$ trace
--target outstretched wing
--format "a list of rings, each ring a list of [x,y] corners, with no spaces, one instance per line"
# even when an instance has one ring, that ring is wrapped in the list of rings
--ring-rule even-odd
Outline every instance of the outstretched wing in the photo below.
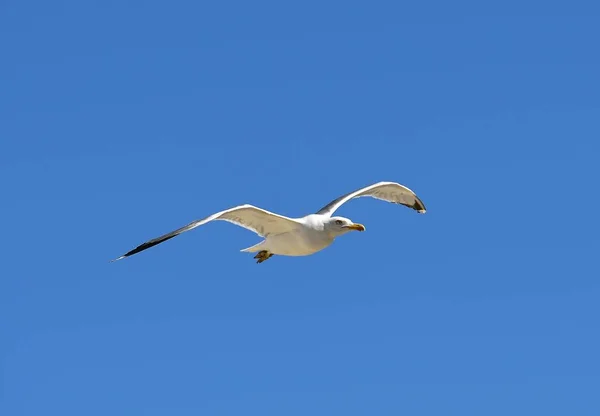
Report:
[[[187,225],[176,230],[146,242],[112,261],[116,261],[140,252],[170,239],[182,233],[193,229],[214,220],[220,220],[227,221],[252,231],[263,237],[273,234],[278,234],[288,232],[298,228],[300,224],[296,221],[290,218],[276,214],[270,212],[250,205],[242,205],[216,213],[203,219],[194,221]]]
[[[354,198],[367,196],[393,203],[404,205],[413,209],[420,213],[426,213],[426,208],[422,202],[413,191],[406,187],[397,183],[389,182],[379,182],[346,194],[332,201],[317,212],[319,214],[330,216],[343,204]]]

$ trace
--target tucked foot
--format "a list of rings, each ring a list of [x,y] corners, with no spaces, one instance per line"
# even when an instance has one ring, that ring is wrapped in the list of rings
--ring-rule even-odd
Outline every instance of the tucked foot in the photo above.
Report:
[[[265,250],[261,250],[263,251],[258,252],[256,256],[253,257],[256,259],[257,259],[257,263],[261,263],[273,256],[273,254]]]

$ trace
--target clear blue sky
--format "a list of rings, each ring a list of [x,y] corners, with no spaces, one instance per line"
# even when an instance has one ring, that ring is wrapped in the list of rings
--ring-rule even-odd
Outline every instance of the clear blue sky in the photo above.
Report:
[[[2,238],[0,242],[0,415],[170,415],[600,415],[600,367],[598,234],[600,127],[600,7],[597,2],[443,2],[367,2],[17,1],[0,2],[0,173]],[[381,180],[398,181],[417,191],[428,207],[427,215],[371,199],[355,200],[338,212],[366,225],[368,232],[348,234],[317,255],[301,258],[274,257],[260,266],[239,250],[260,241],[253,233],[218,221],[116,264],[108,261],[142,242],[209,214],[245,202],[290,216],[307,215],[344,192]]]

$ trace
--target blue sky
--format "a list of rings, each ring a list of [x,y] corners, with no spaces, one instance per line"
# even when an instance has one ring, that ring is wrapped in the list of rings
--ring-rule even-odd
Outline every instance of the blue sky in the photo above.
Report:
[[[600,364],[597,191],[600,126],[600,56],[598,50],[600,8],[596,2],[505,2],[492,5],[479,2],[276,2],[38,1],[0,3],[0,187],[2,191],[0,286],[0,413],[4,415],[401,415],[597,415],[600,411]],[[301,258],[274,257],[260,266],[239,250],[260,241],[254,234],[226,223],[213,223],[118,263],[107,262],[136,245],[206,215],[245,202],[293,217],[313,212],[340,194],[380,180],[399,181],[417,192],[429,209],[422,217],[405,208],[370,199],[353,200],[338,212],[366,225],[368,232],[348,234],[317,255]]]

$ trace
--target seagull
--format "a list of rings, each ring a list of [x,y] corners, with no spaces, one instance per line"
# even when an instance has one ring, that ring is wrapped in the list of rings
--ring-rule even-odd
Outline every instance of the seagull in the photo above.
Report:
[[[352,231],[365,231],[365,226],[354,222],[347,218],[332,215],[340,206],[354,198],[369,197],[406,206],[420,213],[425,213],[426,209],[423,203],[412,190],[400,184],[392,182],[379,182],[343,195],[330,202],[315,213],[299,218],[290,218],[247,204],[241,205],[221,211],[199,220],[194,221],[178,229],[144,243],[112,261],[120,260],[145,250],[212,221],[220,220],[229,222],[252,231],[265,239],[261,242],[245,249],[240,252],[258,252],[254,258],[260,264],[274,255],[291,256],[307,256],[322,250],[332,244],[335,238]]]

